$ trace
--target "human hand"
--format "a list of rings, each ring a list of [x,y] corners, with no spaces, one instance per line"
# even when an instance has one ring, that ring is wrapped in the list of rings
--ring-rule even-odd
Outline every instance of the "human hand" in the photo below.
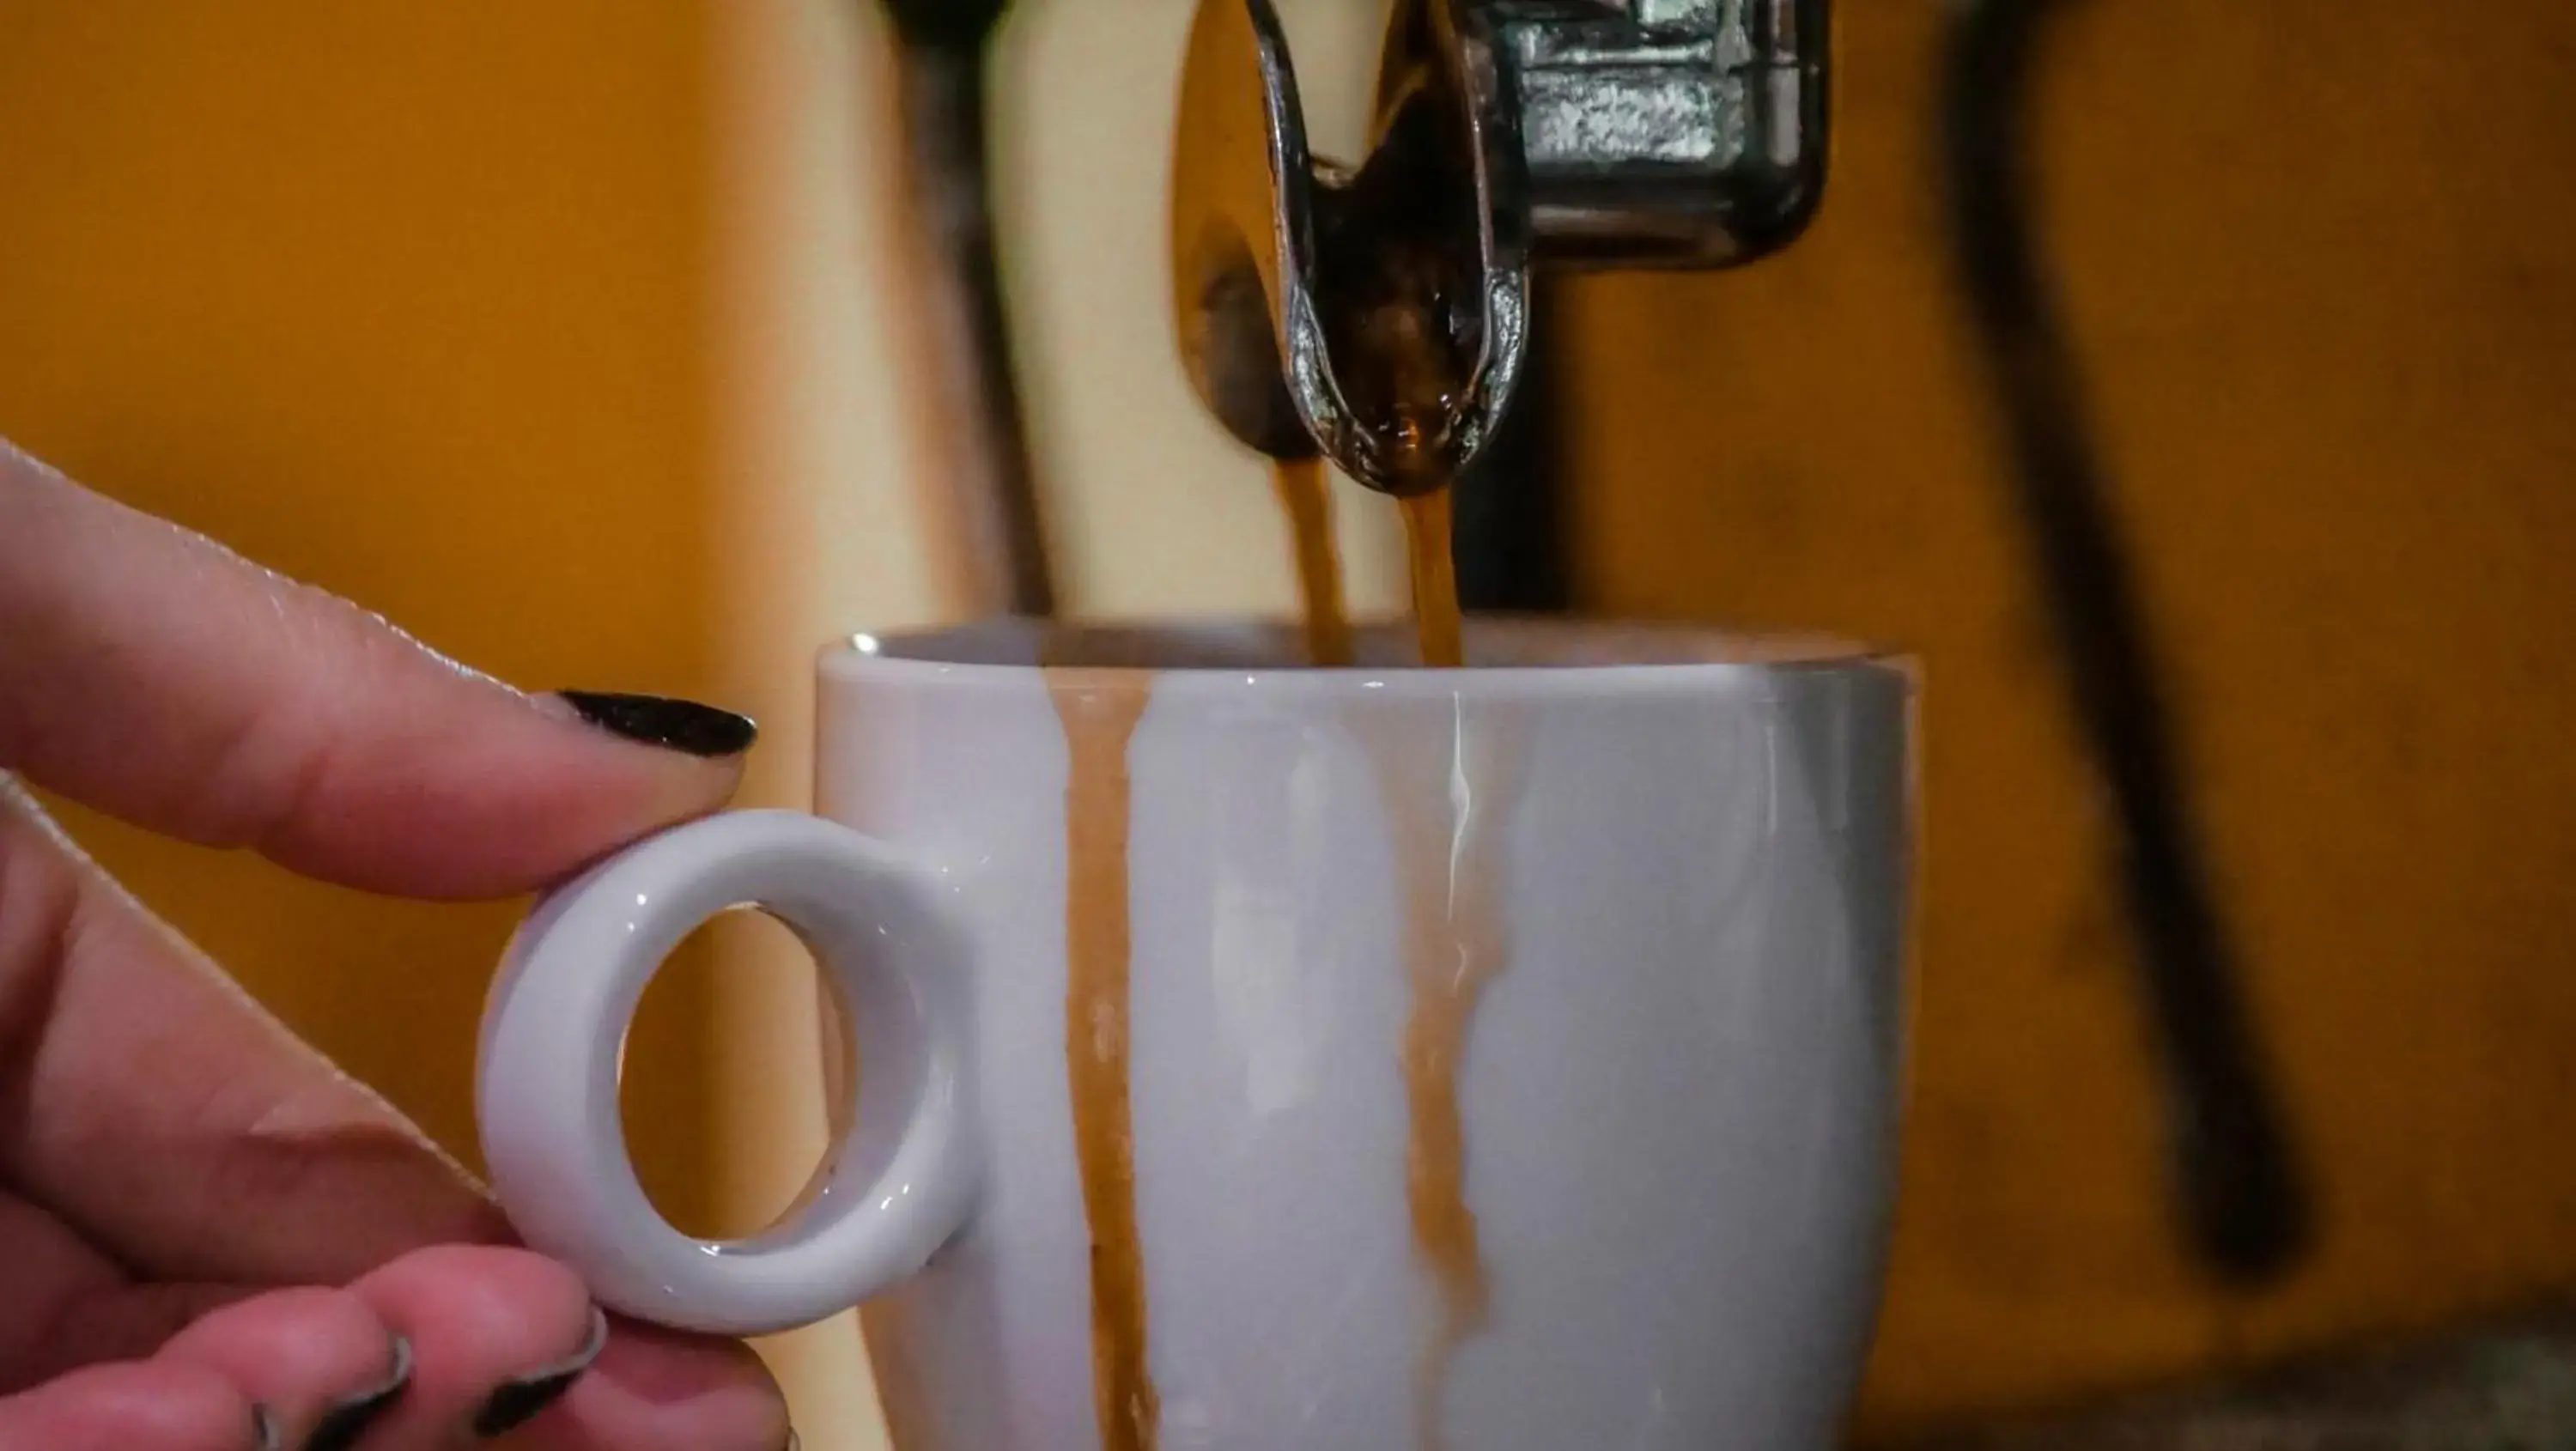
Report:
[[[297,872],[362,889],[444,900],[510,896],[545,885],[640,834],[717,808],[735,787],[751,723],[687,703],[522,694],[449,663],[346,603],[256,568],[201,538],[92,494],[0,442],[0,1451],[403,1451],[508,1442],[555,1451],[777,1451],[790,1437],[778,1390],[746,1347],[602,1317],[571,1270],[514,1245],[497,1209],[414,1126],[298,1040],[84,858],[11,776],[192,843],[255,849]]]

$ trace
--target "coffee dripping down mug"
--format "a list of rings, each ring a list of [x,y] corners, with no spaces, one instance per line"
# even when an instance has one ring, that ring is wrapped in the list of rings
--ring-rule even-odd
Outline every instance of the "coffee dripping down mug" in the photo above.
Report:
[[[1305,669],[1295,632],[1242,623],[1092,630],[1006,622],[836,646],[819,661],[818,815],[743,810],[679,826],[619,853],[539,902],[508,950],[482,1030],[477,1109],[495,1191],[529,1244],[582,1270],[603,1302],[645,1320],[726,1333],[770,1333],[860,1305],[881,1395],[903,1451],[1707,1450],[1822,1451],[1851,1399],[1879,1299],[1903,1065],[1913,684],[1903,664],[1832,647],[1571,623],[1473,623],[1467,670],[1400,669],[1401,636],[1364,632],[1355,668]],[[756,904],[800,934],[849,1013],[859,1069],[843,1137],[797,1210],[758,1238],[718,1244],[683,1236],[651,1207],[624,1150],[617,1084],[626,1025],[661,958],[707,917]]]

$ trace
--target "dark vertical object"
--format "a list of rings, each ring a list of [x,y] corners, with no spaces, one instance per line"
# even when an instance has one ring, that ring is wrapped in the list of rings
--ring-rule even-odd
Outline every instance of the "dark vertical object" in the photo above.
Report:
[[[2059,0],[1977,0],[1961,10],[1948,53],[1944,125],[1951,245],[2009,437],[2013,485],[2062,655],[2072,705],[2095,768],[2117,811],[2124,890],[2135,933],[2145,996],[2168,1082],[2171,1149],[2189,1237],[2206,1264],[2231,1281],[2253,1285],[2279,1278],[2301,1258],[2312,1232],[2312,1212],[2240,992],[2239,974],[2208,880],[2127,558],[2105,492],[2104,469],[2089,434],[2076,369],[2036,256],[2024,143],[2038,30]]]
[[[1572,544],[1564,501],[1564,469],[1555,364],[1549,347],[1553,290],[1540,281],[1532,287],[1532,339],[1512,405],[1494,439],[1455,486],[1453,537],[1461,606],[1469,612],[1533,614],[1560,613],[1571,609]]]
[[[993,583],[1008,598],[992,601],[1022,616],[1051,617],[1056,605],[1001,284],[991,205],[991,160],[986,121],[990,39],[1007,8],[1007,0],[884,0],[900,41],[899,78],[908,167],[932,258],[946,270],[938,282],[955,289],[964,318],[976,392],[972,421],[988,444],[991,478],[975,482],[981,495],[966,502],[980,536],[977,552],[1007,576]]]

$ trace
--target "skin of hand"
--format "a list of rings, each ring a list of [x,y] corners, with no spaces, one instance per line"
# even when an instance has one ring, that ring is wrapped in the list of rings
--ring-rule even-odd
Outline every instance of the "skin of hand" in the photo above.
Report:
[[[428,899],[488,899],[540,889],[643,833],[717,809],[735,788],[751,722],[700,705],[643,698],[524,694],[453,664],[348,603],[256,567],[199,536],[107,500],[0,442],[0,1451],[385,1451],[501,1445],[544,1451],[778,1451],[792,1440],[779,1390],[748,1348],[603,1316],[573,1271],[519,1247],[484,1192],[398,1112],[299,1040],[83,856],[40,810],[29,785],[192,843],[256,850],[294,871],[351,887]]]

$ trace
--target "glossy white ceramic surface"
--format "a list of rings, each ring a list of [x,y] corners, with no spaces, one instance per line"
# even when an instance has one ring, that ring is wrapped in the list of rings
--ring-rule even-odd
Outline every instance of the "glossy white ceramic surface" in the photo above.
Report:
[[[1165,1449],[1821,1451],[1850,1398],[1877,1303],[1900,1096],[1911,698],[1903,668],[1859,659],[1727,664],[1728,645],[1688,633],[1491,625],[1471,635],[1474,671],[1274,669],[1288,641],[1252,628],[1088,636],[1088,656],[1165,663],[1130,750],[1131,1108],[1152,1370]],[[1066,1064],[1066,740],[1029,631],[1000,625],[828,653],[822,662],[819,813],[853,829],[747,814],[687,827],[633,849],[546,902],[517,942],[485,1032],[481,1111],[497,1192],[530,1239],[585,1269],[611,1304],[669,1322],[739,1330],[791,1324],[860,1299],[896,1443],[910,1451],[1093,1451],[1090,1238],[1078,1183]],[[699,1246],[664,1227],[636,1189],[615,1122],[614,1044],[657,957],[706,911],[756,899],[801,927],[854,1002],[862,1031],[859,1136],[806,1216],[750,1246]],[[1436,1442],[1416,1412],[1440,1302],[1416,1248],[1405,1189],[1409,1115],[1398,1055],[1412,1001],[1396,844],[1404,821],[1438,827],[1437,882],[1490,874],[1505,962],[1473,1017],[1458,1087],[1492,1313],[1435,1381]]]
[[[543,901],[515,935],[496,980],[482,1029],[478,1074],[479,1132],[498,1194],[526,1242],[580,1267],[600,1300],[643,1319],[714,1332],[750,1335],[810,1323],[841,1311],[920,1268],[965,1216],[981,1160],[973,1123],[969,959],[962,936],[945,917],[936,884],[885,846],[800,812],[744,811],[688,824],[612,857]],[[853,1013],[870,1070],[864,1110],[789,1222],[754,1241],[718,1245],[681,1235],[650,1205],[626,1152],[617,1083],[625,1033],[652,973],[692,929],[730,906],[760,903],[800,933]]]

